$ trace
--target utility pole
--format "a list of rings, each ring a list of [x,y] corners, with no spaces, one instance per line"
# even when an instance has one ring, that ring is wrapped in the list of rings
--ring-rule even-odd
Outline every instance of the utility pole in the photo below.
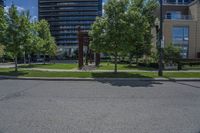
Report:
[[[163,37],[163,0],[160,0],[160,30],[159,34],[160,32],[159,39],[159,67],[158,76],[163,76],[163,46],[164,44],[163,40],[164,42]]]

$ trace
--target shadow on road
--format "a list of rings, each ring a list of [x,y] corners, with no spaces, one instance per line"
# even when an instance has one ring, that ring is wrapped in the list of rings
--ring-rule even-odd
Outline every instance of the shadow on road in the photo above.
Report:
[[[130,81],[123,80],[119,80],[115,81],[111,80],[97,80],[99,79],[95,80],[101,83],[109,84],[113,86],[124,87],[124,86],[135,87],[153,87],[155,85],[159,85],[164,84],[158,81],[142,81],[138,80],[138,81],[133,80],[135,81],[128,80]]]
[[[150,78],[150,79],[153,77],[147,76],[146,77],[145,73],[141,73],[140,75],[140,73],[136,73],[124,72],[112,73],[114,72],[94,72],[93,74],[92,72],[92,77],[95,78]]]
[[[116,73],[118,74],[105,72],[103,73],[92,73],[92,77],[97,79],[95,80],[102,83],[107,83],[113,86],[122,86],[139,87],[151,87],[155,84],[163,84],[158,81],[153,81],[153,78],[149,76],[147,76],[144,74],[123,72]],[[100,80],[97,78],[136,78],[139,80],[115,80],[117,81],[107,79],[103,80],[102,79]],[[151,79],[149,80],[142,80],[143,79]],[[140,79],[141,78],[141,81]]]

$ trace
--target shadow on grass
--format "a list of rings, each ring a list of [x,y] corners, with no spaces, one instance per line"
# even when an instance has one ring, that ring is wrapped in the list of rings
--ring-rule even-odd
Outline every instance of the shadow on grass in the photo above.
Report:
[[[13,77],[23,76],[27,74],[27,72],[17,71],[19,72],[11,71],[7,71],[3,72],[0,72],[0,75],[7,76],[15,76]]]
[[[121,72],[116,74],[114,73],[108,73],[104,72],[106,73],[92,73],[92,76],[93,78],[97,78],[96,80],[97,81],[103,83],[109,84],[113,86],[117,86],[121,87],[125,86],[136,87],[153,87],[153,85],[158,84],[162,84],[162,83],[158,81],[154,81],[152,77],[143,75],[136,73],[131,73]],[[99,80],[98,78],[137,78],[139,80],[129,80],[125,79],[124,81],[124,79],[116,80],[108,80],[110,79]],[[147,79],[149,80],[144,80]],[[141,81],[140,79],[141,77]]]
[[[141,67],[134,65],[127,65],[123,67],[127,69],[140,70],[157,70],[155,68],[149,67]]]

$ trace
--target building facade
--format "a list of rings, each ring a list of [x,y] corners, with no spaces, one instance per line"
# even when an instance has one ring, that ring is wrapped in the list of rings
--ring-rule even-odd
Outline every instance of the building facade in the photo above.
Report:
[[[163,5],[163,14],[164,18],[163,25],[163,29],[164,39],[165,45],[172,43],[172,44],[181,48],[181,54],[182,58],[187,58],[191,59],[200,58],[200,1],[198,0],[193,1],[187,0],[164,0]]]
[[[38,1],[39,11],[39,19],[45,19],[49,22],[52,35],[56,38],[56,42],[62,55],[64,53],[70,56],[72,56],[72,54],[78,47],[77,31],[77,27],[80,26],[82,30],[86,31],[90,30],[91,26],[91,25],[95,20],[97,16],[101,16],[102,14],[102,0],[40,0]]]
[[[0,6],[4,6],[4,1],[2,0],[0,0]]]

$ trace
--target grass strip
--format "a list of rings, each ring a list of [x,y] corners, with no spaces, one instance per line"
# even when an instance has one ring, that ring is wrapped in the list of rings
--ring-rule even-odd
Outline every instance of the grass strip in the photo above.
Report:
[[[45,71],[27,70],[19,70],[18,72],[12,71],[15,69],[7,68],[2,68],[4,69],[0,69],[0,75],[3,76],[7,76],[26,77],[65,77],[84,78],[158,78],[157,73],[158,72],[120,72],[116,74],[111,72],[49,72]],[[200,72],[164,72],[164,76],[162,77],[169,78],[200,78]]]

